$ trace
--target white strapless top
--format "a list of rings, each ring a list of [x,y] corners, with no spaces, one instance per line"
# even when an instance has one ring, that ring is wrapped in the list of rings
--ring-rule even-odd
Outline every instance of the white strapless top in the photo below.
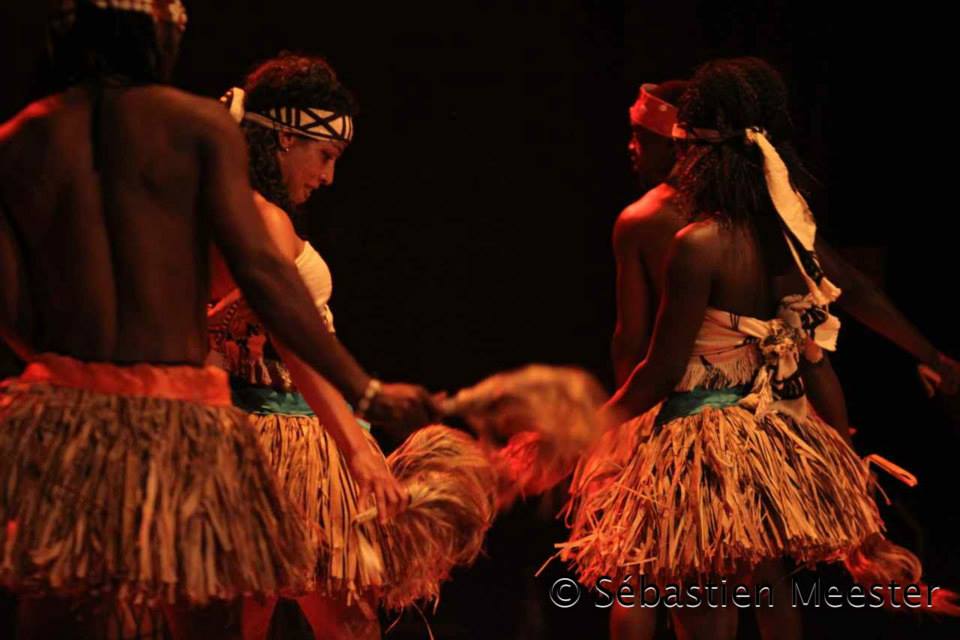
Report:
[[[801,357],[816,362],[822,355],[821,350],[835,351],[841,321],[830,313],[827,305],[816,304],[813,294],[789,295],[781,301],[776,318],[765,320],[708,307],[703,324],[698,333],[685,373],[675,390],[687,391],[697,388],[720,389],[749,384],[753,389],[745,401],[754,406],[758,415],[775,410],[801,417],[805,415],[805,390],[799,367]]]
[[[333,285],[331,272],[327,264],[310,243],[306,242],[302,251],[295,260],[295,264],[328,330],[334,332],[333,314],[329,306],[329,302],[332,295]]]

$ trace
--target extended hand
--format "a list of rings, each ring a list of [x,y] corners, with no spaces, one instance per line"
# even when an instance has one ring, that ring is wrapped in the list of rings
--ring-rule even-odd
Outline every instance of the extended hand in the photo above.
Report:
[[[936,362],[918,365],[918,373],[922,383],[929,397],[933,397],[937,391],[949,395],[955,394],[960,386],[960,363],[941,353],[937,358]]]
[[[601,433],[605,433],[630,419],[630,416],[627,410],[623,405],[621,393],[617,393],[597,411],[597,417]]]
[[[374,398],[365,416],[372,422],[398,435],[437,421],[440,415],[439,408],[430,394],[425,388],[415,385],[400,383],[382,384],[380,391]]]
[[[393,476],[382,458],[368,448],[349,456],[347,461],[351,475],[356,483],[361,501],[372,500],[376,505],[379,523],[384,524],[402,510],[409,504],[409,493]]]

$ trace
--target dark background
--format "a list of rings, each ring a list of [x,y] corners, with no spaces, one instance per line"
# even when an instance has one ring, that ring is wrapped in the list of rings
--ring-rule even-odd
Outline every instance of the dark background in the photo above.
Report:
[[[213,98],[240,80],[255,62],[284,49],[325,55],[361,102],[356,141],[338,164],[335,186],[311,200],[302,225],[331,265],[335,281],[334,308],[341,339],[368,369],[386,379],[419,381],[434,389],[456,390],[494,372],[532,361],[581,364],[611,384],[608,348],[614,315],[614,275],[609,238],[616,214],[639,194],[627,162],[628,110],[640,83],[689,76],[697,64],[714,56],[761,55],[779,67],[791,88],[799,149],[822,186],[812,199],[824,234],[881,284],[939,348],[958,358],[954,172],[953,60],[945,57],[953,35],[939,10],[917,3],[855,12],[837,3],[768,2],[723,3],[687,0],[589,3],[576,1],[379,3],[215,0],[187,2],[190,18],[175,83]],[[925,400],[909,357],[847,320],[835,362],[846,389],[860,453],[880,452],[917,473],[921,485],[911,492],[885,481],[896,504],[884,511],[894,539],[920,552],[931,584],[960,587],[956,540],[960,530],[954,470],[958,440],[957,400]],[[489,535],[487,556],[445,588],[437,614],[428,616],[437,638],[604,637],[605,613],[584,606],[559,611],[548,602],[546,589],[562,570],[531,578],[564,530],[552,517],[560,503],[556,495],[504,513]],[[36,93],[43,38],[43,7],[5,2],[0,10],[1,118],[9,117]],[[807,612],[809,637],[959,637],[958,624],[873,612]],[[409,613],[388,638],[425,637],[422,621]],[[744,638],[754,633],[746,615]]]

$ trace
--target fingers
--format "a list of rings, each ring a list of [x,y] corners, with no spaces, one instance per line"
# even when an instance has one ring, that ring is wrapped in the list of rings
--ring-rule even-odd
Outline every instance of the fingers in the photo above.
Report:
[[[385,489],[382,484],[377,483],[374,488],[374,494],[378,512],[378,520],[381,525],[385,525],[392,516],[391,509],[387,499]]]
[[[420,386],[398,383],[385,386],[368,414],[381,426],[396,430],[409,430],[440,422],[444,414],[441,404],[447,398],[445,393],[434,396],[426,389]]]
[[[388,484],[386,493],[389,504],[390,514],[391,519],[397,515],[407,507],[407,499],[406,495],[397,482],[392,480]]]
[[[413,429],[424,426],[432,422],[432,406],[428,392],[420,387],[411,387],[411,394],[404,398],[403,407],[403,420],[404,426]]]
[[[381,525],[385,524],[409,506],[410,498],[409,492],[393,478],[387,475],[376,483],[373,493],[376,501],[379,521]]]
[[[917,367],[919,376],[927,396],[931,398],[935,395],[937,388],[942,382],[942,378],[932,369],[926,365],[922,364]]]
[[[371,507],[377,507],[373,494],[373,486],[362,478],[358,478],[356,474],[352,474],[356,483],[356,488],[358,500],[357,508],[359,513],[365,511]]]
[[[408,424],[411,428],[417,428],[439,422],[443,414],[439,401],[425,388],[418,386],[411,386],[410,404],[408,405],[409,413],[407,414]]]

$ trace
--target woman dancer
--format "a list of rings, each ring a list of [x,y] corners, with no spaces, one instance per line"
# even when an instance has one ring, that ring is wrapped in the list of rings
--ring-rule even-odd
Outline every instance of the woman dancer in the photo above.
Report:
[[[603,575],[641,574],[660,586],[755,579],[784,556],[803,564],[851,558],[864,548],[888,550],[916,574],[917,559],[881,539],[882,523],[869,493],[869,477],[859,459],[835,431],[808,411],[800,369],[823,361],[822,349],[834,349],[838,324],[825,307],[840,293],[823,275],[813,248],[815,225],[806,205],[789,181],[788,169],[800,168],[786,138],[789,132],[785,87],[774,69],[754,58],[707,63],[695,76],[679,115],[682,128],[677,133],[689,143],[678,164],[679,190],[693,216],[672,242],[667,263],[665,286],[649,352],[611,401],[608,412],[637,417],[616,431],[626,453],[612,479],[596,475],[608,465],[596,458],[585,461],[575,482],[572,535],[560,555],[572,562],[586,585]],[[673,610],[680,637],[734,637],[737,608],[690,608]],[[842,405],[835,405],[828,413],[842,416]]]
[[[300,506],[308,522],[318,526],[320,539],[316,590],[296,599],[317,637],[380,637],[374,603],[393,570],[381,549],[386,519],[406,503],[407,496],[390,473],[367,425],[363,428],[334,388],[268,335],[217,260],[213,295],[219,299],[209,315],[212,358],[230,372],[235,404],[250,413],[281,484]],[[224,99],[244,130],[250,151],[250,173],[259,208],[273,241],[295,262],[324,322],[316,331],[334,331],[333,316],[328,305],[332,290],[331,272],[315,249],[297,235],[290,217],[314,189],[332,184],[335,164],[352,138],[354,102],[327,63],[316,57],[282,55],[260,65],[247,79],[244,90],[234,89]],[[425,390],[411,385],[383,385],[368,376],[361,395],[353,394],[357,415],[396,424],[419,425],[433,418],[433,404]],[[249,600],[244,607],[245,638],[265,637],[276,600]],[[368,493],[374,496],[380,520],[354,523]],[[344,369],[359,368],[344,350],[341,361]],[[321,372],[335,381],[341,372]]]

